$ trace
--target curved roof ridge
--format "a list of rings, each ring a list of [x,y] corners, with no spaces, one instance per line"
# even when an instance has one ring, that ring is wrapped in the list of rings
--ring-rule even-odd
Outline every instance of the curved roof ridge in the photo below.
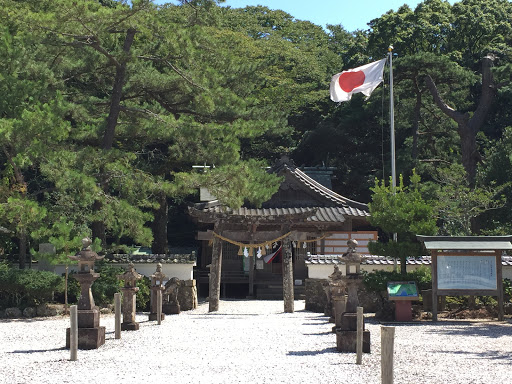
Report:
[[[364,203],[358,202],[354,200],[349,199],[335,192],[318,182],[296,167],[290,166],[289,164],[287,168],[291,171],[291,173],[314,190],[319,193],[323,195],[327,198],[337,203],[365,210],[368,210],[368,205]]]

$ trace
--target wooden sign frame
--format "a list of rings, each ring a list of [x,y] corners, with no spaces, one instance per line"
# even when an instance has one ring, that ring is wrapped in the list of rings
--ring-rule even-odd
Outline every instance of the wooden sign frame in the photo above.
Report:
[[[501,250],[497,250],[489,252],[482,251],[446,252],[440,252],[435,250],[431,250],[432,260],[432,315],[433,321],[437,321],[437,310],[438,296],[455,296],[459,295],[478,296],[495,296],[498,300],[498,320],[503,322],[504,316],[504,307],[502,269],[501,254]],[[495,289],[464,288],[464,287],[449,289],[443,289],[439,288],[439,265],[438,256],[466,258],[469,262],[471,257],[480,256],[492,257],[495,263],[494,267],[495,275],[496,280]],[[486,279],[487,282],[492,280]]]

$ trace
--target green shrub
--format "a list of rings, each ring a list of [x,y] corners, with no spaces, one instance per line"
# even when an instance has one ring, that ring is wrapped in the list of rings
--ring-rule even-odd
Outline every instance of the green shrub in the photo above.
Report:
[[[44,303],[53,301],[53,294],[63,292],[64,288],[64,282],[62,278],[52,272],[29,269],[20,270],[16,268],[11,268],[5,263],[0,263],[0,298],[1,296],[0,304],[3,308],[13,306],[20,307],[35,306]]]
[[[123,286],[123,282],[117,277],[125,272],[124,268],[112,266],[103,262],[102,262],[96,264],[94,271],[100,273],[100,277],[96,280],[92,286],[92,292],[96,306],[104,307],[109,304],[113,304],[114,298],[114,294],[120,292],[120,288]]]
[[[150,299],[151,291],[150,287],[151,285],[151,281],[149,277],[144,276],[139,280],[137,281],[136,286],[140,288],[136,295],[136,310],[140,312],[146,311],[150,311]]]
[[[395,271],[384,271],[382,270],[370,272],[363,271],[363,283],[368,291],[377,293],[382,297],[382,293],[386,292],[388,282],[397,281],[415,281],[420,292],[423,289],[431,289],[431,275],[430,270],[427,266],[422,266],[413,271],[407,273],[405,277],[399,272]]]
[[[512,281],[509,279],[504,279],[503,281],[504,299],[505,302],[512,302]]]

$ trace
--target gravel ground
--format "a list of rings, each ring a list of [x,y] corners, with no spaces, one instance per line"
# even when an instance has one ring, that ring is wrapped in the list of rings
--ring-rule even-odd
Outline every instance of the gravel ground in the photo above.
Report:
[[[78,361],[69,361],[69,350],[64,349],[66,329],[69,325],[69,318],[58,318],[21,320],[0,320],[0,383],[114,383],[247,383],[380,383],[380,324],[371,318],[366,318],[366,327],[371,331],[371,354],[363,354],[363,365],[355,365],[356,353],[340,353],[336,352],[335,335],[330,332],[332,326],[322,314],[304,311],[304,301],[295,301],[295,314],[283,313],[283,301],[221,301],[219,312],[208,314],[208,303],[203,303],[195,310],[167,316],[160,326],[147,320],[147,314],[137,314],[140,331],[123,332],[120,340],[114,339],[114,315],[101,315],[101,325],[106,326],[106,343],[97,350],[78,350]],[[435,324],[428,322],[408,324],[395,324],[395,383],[465,383],[512,383],[512,322],[482,322],[442,321]]]

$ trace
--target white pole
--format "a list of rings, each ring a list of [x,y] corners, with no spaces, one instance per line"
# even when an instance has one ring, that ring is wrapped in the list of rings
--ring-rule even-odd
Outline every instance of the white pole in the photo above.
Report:
[[[78,328],[77,309],[77,305],[72,305],[70,308],[70,361],[77,361],[78,338]]]
[[[393,71],[392,62],[393,52],[392,54],[393,47],[391,44],[388,48],[389,54],[389,64],[390,70],[389,74],[390,92],[390,130],[391,152],[391,163],[392,185],[392,190],[395,195],[396,192],[396,180],[395,147],[395,141],[394,118],[394,104],[393,81]],[[398,268],[397,261],[394,257],[394,266],[395,272]],[[393,233],[393,241],[397,243],[397,233]]]
[[[393,46],[390,45],[388,49],[389,53],[389,61],[390,71],[389,75],[390,91],[390,120],[391,142],[391,163],[392,183],[393,191],[395,191],[396,185],[396,176],[395,153],[395,143],[394,120],[394,106],[393,83],[393,74],[392,59],[393,53],[392,55]]]

